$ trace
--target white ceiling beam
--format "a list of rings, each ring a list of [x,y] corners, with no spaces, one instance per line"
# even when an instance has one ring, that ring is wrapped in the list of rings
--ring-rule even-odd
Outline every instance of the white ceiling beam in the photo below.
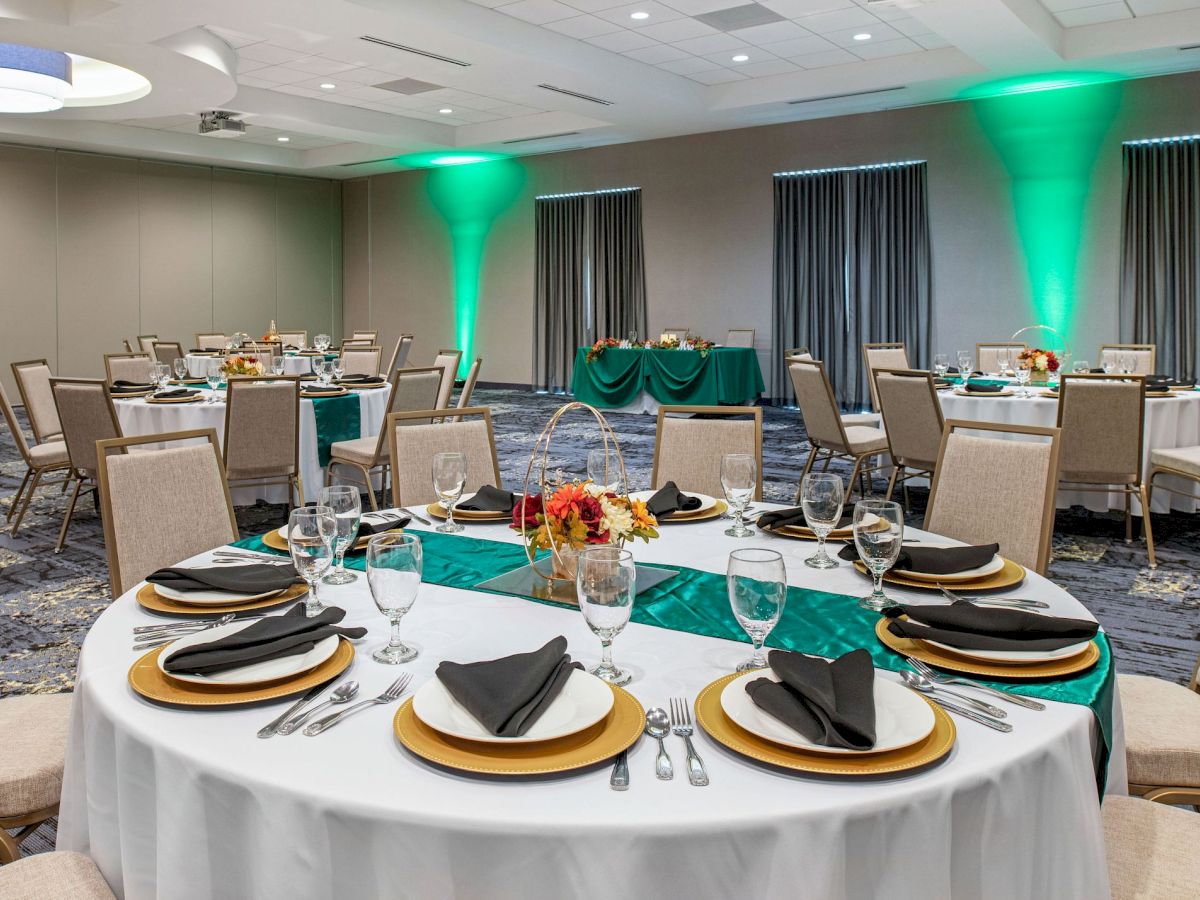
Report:
[[[1180,47],[1200,42],[1200,9],[1188,10],[1074,28],[1067,30],[1065,44],[1066,56],[1071,59],[1112,56],[1149,50]],[[1200,53],[1190,51],[1196,54],[1200,62]]]
[[[1033,72],[1054,68],[1062,64],[1063,28],[1039,0],[929,0],[908,10],[910,14],[953,45],[988,69],[998,73]]]

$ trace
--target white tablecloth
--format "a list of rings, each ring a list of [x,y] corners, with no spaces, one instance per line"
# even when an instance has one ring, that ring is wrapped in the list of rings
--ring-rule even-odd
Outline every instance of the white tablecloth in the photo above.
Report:
[[[284,374],[292,376],[309,374],[313,372],[313,361],[324,357],[293,355],[284,354]],[[207,373],[209,364],[214,360],[218,360],[220,358],[198,354],[188,354],[186,357],[189,374],[193,377],[204,377]]]
[[[950,391],[939,391],[944,418],[1051,427],[1057,422],[1058,400],[1037,395],[1041,388],[1030,388],[1035,395],[1027,398],[1015,397],[963,396]],[[1168,398],[1147,398],[1145,406],[1143,473],[1148,478],[1150,467],[1150,450],[1200,445],[1200,390]],[[1110,509],[1125,510],[1124,494],[1095,491],[1060,491],[1057,496],[1057,506],[1063,509],[1077,504],[1097,512]],[[1156,489],[1152,502],[1153,513],[1167,513],[1172,509],[1193,513],[1200,511],[1200,504],[1188,497]],[[1162,476],[1155,484],[1191,493],[1195,492],[1193,483]],[[1136,498],[1132,501],[1134,514],[1141,515],[1141,504]]]
[[[118,399],[114,403],[123,434],[129,436],[207,428],[215,428],[219,441],[224,439],[225,416],[224,391],[216,391],[221,403],[161,404],[148,404],[144,398]],[[301,475],[307,499],[315,499],[317,491],[324,483],[324,471],[318,459],[316,423],[312,400],[301,398],[299,451]],[[355,391],[360,404],[360,438],[378,434],[385,416],[390,388]],[[252,485],[236,488],[231,492],[235,505],[249,505],[260,499],[273,503],[287,502],[287,488],[280,485],[259,487]],[[200,388],[207,397],[211,392],[206,388]]]
[[[61,806],[58,847],[90,853],[114,889],[128,898],[493,898],[890,898],[975,898],[1108,897],[1108,887],[1092,761],[1096,719],[1085,706],[1052,703],[1041,713],[1005,704],[1015,731],[1007,736],[957,718],[958,742],[947,761],[917,775],[869,783],[799,777],[764,769],[725,751],[701,733],[695,740],[712,779],[708,788],[692,787],[684,776],[682,741],[669,739],[677,778],[663,783],[653,777],[654,743],[644,738],[630,751],[631,789],[621,794],[608,789],[609,768],[542,781],[499,783],[454,775],[422,763],[399,746],[390,731],[395,706],[362,712],[323,735],[256,739],[255,732],[285,708],[283,702],[251,710],[198,712],[160,708],[136,698],[127,686],[131,627],[152,620],[135,606],[131,590],[100,616],[82,648]],[[600,649],[577,610],[427,584],[403,624],[404,637],[422,651],[407,667],[419,687],[442,659],[469,661],[535,648],[558,633],[568,637],[571,654],[591,665]],[[697,691],[747,657],[748,645],[633,624],[615,640],[615,660],[636,674],[629,690],[648,708]],[[769,544],[784,550],[791,583],[859,596],[868,585],[847,566],[821,574],[802,565],[814,545],[762,535],[740,542],[723,536],[724,521],[665,528],[662,540],[633,548],[637,559],[722,571],[731,548]],[[380,692],[400,671],[369,659],[387,631],[361,577],[355,585],[322,588],[322,600],[348,609],[345,624],[369,626],[350,674],[368,698]],[[1080,603],[1033,574],[1021,594],[1048,600],[1056,613],[1087,617]],[[1118,707],[1109,789],[1126,789]],[[476,536],[515,541],[504,526],[469,526]]]

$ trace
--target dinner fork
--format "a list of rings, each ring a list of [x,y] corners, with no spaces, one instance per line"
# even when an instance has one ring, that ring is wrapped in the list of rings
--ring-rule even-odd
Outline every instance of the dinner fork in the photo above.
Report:
[[[343,718],[358,710],[374,705],[389,703],[398,699],[405,691],[411,679],[411,674],[406,673],[398,678],[380,695],[372,699],[358,703],[346,709],[317,720],[306,726],[303,733],[308,736],[314,736],[331,727]]]
[[[921,661],[910,657],[908,661],[912,668],[935,683],[948,684],[957,684],[971,687],[1011,703],[1033,710],[1041,711],[1046,709],[1045,705],[1037,701],[1018,695],[999,690],[967,678],[947,675],[937,671]]]
[[[675,735],[684,738],[686,747],[688,778],[691,784],[695,786],[705,786],[710,783],[702,761],[692,744],[691,737],[694,732],[689,703],[683,698],[671,698],[670,705],[672,730]]]
[[[1020,598],[1005,598],[969,597],[955,593],[939,584],[939,589],[945,598],[952,601],[961,600],[969,604],[1028,610],[1035,609],[1050,609],[1049,604],[1042,601]]]

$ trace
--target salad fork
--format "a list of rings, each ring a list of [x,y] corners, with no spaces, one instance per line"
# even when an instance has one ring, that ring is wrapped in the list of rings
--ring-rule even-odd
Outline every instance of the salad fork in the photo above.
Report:
[[[672,730],[675,735],[683,738],[686,746],[688,778],[692,786],[705,786],[710,783],[702,761],[692,744],[691,737],[694,732],[689,703],[683,698],[671,698],[670,705]]]
[[[1033,710],[1041,711],[1046,709],[1044,704],[1017,694],[1010,693],[996,689],[967,678],[956,676],[951,676],[935,670],[923,662],[910,657],[907,661],[912,668],[933,682],[943,684],[959,684],[979,690],[1011,703]]]
[[[305,727],[303,733],[308,736],[314,736],[331,727],[343,718],[361,709],[371,706],[393,702],[403,694],[412,678],[411,674],[406,673],[398,678],[380,695],[372,699],[358,703],[346,709],[314,721]]]

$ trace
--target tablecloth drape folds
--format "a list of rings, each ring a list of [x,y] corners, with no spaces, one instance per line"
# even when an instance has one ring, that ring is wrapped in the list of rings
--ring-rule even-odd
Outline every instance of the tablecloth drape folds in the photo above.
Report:
[[[720,347],[704,353],[698,351],[610,348],[591,364],[586,362],[588,348],[578,348],[574,369],[572,389],[576,399],[594,406],[616,408],[630,405],[643,390],[662,404],[710,405],[743,403],[758,396],[765,388],[756,352],[752,349]]]

